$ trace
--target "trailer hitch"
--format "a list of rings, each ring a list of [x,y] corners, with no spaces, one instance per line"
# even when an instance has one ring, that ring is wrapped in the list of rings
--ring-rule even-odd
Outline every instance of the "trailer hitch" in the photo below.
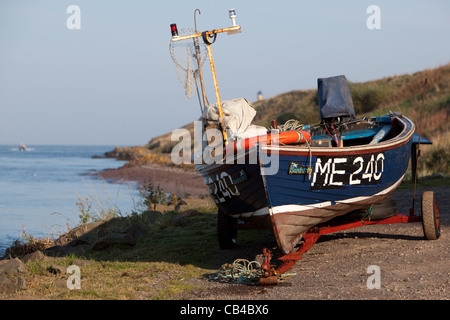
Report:
[[[275,266],[270,264],[271,256],[271,251],[266,248],[263,249],[263,254],[264,260],[261,266],[261,270],[263,274],[259,281],[259,285],[276,285],[278,282],[278,274],[274,268]]]

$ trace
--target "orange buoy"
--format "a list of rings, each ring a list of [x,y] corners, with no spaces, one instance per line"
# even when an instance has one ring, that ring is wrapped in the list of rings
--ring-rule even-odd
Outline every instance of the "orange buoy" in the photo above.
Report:
[[[275,144],[302,144],[310,141],[311,137],[309,133],[304,131],[288,131],[277,134],[270,134],[252,137],[237,141],[232,144],[230,144],[225,148],[231,152],[230,148],[234,148],[234,151],[239,150],[247,150],[255,146],[257,142],[268,145]]]

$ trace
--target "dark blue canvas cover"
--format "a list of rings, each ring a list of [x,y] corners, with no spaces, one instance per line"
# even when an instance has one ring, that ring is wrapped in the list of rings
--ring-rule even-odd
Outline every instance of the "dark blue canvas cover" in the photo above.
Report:
[[[346,117],[355,118],[355,112],[351,96],[346,77],[343,75],[327,78],[318,78],[318,96],[320,113],[321,119],[324,119],[338,117]]]

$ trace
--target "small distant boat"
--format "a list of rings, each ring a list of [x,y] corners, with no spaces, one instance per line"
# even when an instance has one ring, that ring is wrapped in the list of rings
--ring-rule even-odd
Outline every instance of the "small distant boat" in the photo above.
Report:
[[[26,151],[27,149],[26,145],[22,144],[19,146],[19,150],[22,151]]]

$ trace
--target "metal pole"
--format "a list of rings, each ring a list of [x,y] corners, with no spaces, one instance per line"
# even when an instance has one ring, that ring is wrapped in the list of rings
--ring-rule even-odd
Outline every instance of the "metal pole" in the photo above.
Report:
[[[213,58],[212,54],[211,45],[207,45],[208,52],[211,68],[214,84],[216,96],[219,112],[220,122],[223,118],[223,111],[220,96],[215,69]],[[224,140],[224,144],[227,145],[227,139],[226,130],[222,127],[222,129]],[[220,125],[222,126],[222,122]]]
[[[241,27],[239,26],[234,26],[232,27],[226,28],[209,31],[207,33],[208,37],[211,34],[216,34],[226,32],[239,32],[240,29],[241,31]],[[195,33],[197,34],[193,34],[184,36],[176,36],[172,37],[171,41],[175,42],[189,39],[197,37],[202,37],[202,33]]]
[[[204,87],[203,77],[201,67],[201,57],[199,43],[197,36],[196,38],[193,38],[196,52],[196,56],[198,65],[198,71],[199,73],[201,86],[203,99],[203,104],[205,108],[207,104],[207,100]],[[194,12],[194,21],[195,33],[198,33],[196,22],[196,12],[198,11],[199,14],[201,14],[200,10],[197,8]]]
[[[202,93],[204,107],[206,107],[207,103],[206,95],[205,93],[203,77],[201,68],[200,51],[198,40],[198,38],[194,38],[194,44],[196,52],[196,56],[198,65],[198,70],[200,78],[200,81]]]

